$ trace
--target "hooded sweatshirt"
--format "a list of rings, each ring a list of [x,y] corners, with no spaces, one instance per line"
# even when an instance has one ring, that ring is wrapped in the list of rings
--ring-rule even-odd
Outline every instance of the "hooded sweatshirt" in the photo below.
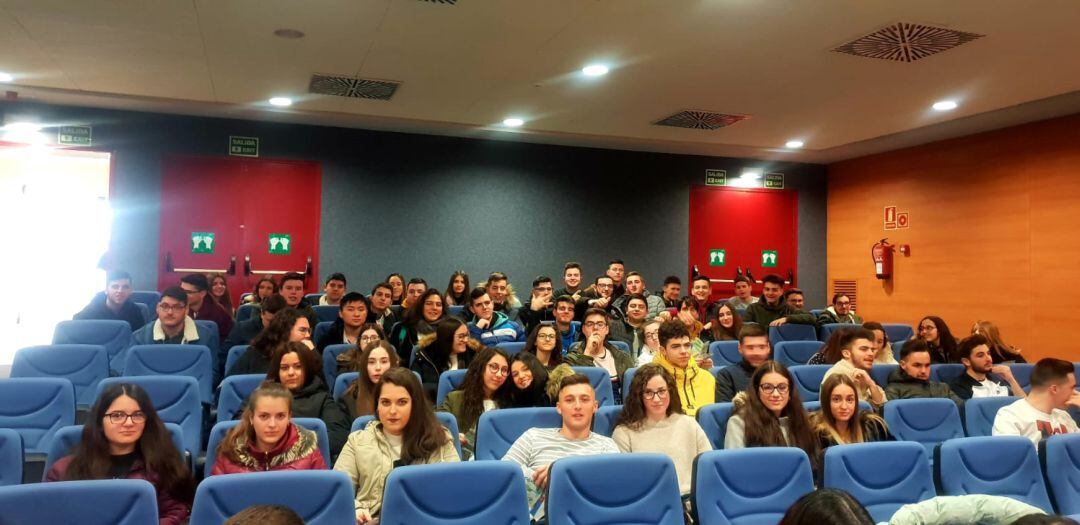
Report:
[[[708,371],[698,367],[695,359],[691,357],[688,362],[686,368],[678,368],[668,361],[662,352],[658,352],[654,359],[654,363],[659,364],[674,377],[684,412],[691,417],[695,417],[698,409],[705,405],[715,403],[716,387],[716,378]]]

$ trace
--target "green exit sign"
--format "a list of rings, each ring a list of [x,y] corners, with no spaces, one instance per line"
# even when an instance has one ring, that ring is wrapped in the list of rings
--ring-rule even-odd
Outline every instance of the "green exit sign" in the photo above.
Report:
[[[92,140],[92,130],[91,126],[61,126],[58,131],[57,144],[64,146],[76,146],[87,147],[91,146]]]
[[[706,177],[705,180],[705,184],[709,186],[726,186],[726,170],[705,170]]]
[[[726,249],[709,249],[709,266],[725,266],[726,262]]]
[[[776,250],[763,250],[761,253],[761,266],[764,268],[773,267],[777,267],[778,253]]]
[[[253,137],[229,136],[229,155],[234,156],[259,157],[259,138]]]
[[[780,173],[765,173],[763,183],[764,188],[773,189],[784,189],[785,185],[784,178],[784,174]]]

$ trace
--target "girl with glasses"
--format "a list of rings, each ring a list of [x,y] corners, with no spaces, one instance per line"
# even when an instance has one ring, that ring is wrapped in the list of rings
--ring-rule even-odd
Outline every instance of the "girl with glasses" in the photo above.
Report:
[[[534,355],[545,370],[550,371],[559,365],[563,363],[563,353],[562,340],[554,323],[543,323],[534,328],[528,339],[522,353],[529,353]]]
[[[452,413],[457,421],[460,434],[458,437],[462,446],[463,459],[469,460],[474,452],[476,427],[481,414],[488,411],[511,406],[511,384],[506,380],[510,377],[509,358],[505,352],[497,348],[485,347],[478,353],[469,366],[462,383],[458,389],[449,393],[444,401],[436,410]]]
[[[756,369],[746,390],[734,399],[735,409],[727,424],[724,448],[729,449],[752,447],[797,447],[805,450],[816,472],[820,461],[818,434],[814,430],[806,413],[790,372],[784,365],[770,360],[762,364]]]

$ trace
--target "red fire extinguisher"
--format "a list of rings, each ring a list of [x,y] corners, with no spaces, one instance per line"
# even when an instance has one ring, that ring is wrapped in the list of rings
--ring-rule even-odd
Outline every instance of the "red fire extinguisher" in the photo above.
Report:
[[[877,278],[882,280],[891,278],[893,261],[893,246],[887,242],[887,238],[885,238],[873,245],[872,250],[872,257],[875,267],[875,273]]]

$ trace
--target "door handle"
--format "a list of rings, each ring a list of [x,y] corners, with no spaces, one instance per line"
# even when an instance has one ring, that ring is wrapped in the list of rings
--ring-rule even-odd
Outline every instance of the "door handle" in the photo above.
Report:
[[[244,260],[244,276],[255,275],[283,275],[287,273],[299,273],[305,276],[310,276],[312,272],[312,258],[310,255],[306,259],[305,269],[301,271],[285,270],[255,270],[252,268],[250,255],[245,255]]]
[[[167,252],[165,258],[165,271],[172,273],[223,273],[229,275],[236,275],[236,256],[230,256],[230,262],[228,268],[224,269],[185,268],[175,268],[172,261],[171,252]]]

